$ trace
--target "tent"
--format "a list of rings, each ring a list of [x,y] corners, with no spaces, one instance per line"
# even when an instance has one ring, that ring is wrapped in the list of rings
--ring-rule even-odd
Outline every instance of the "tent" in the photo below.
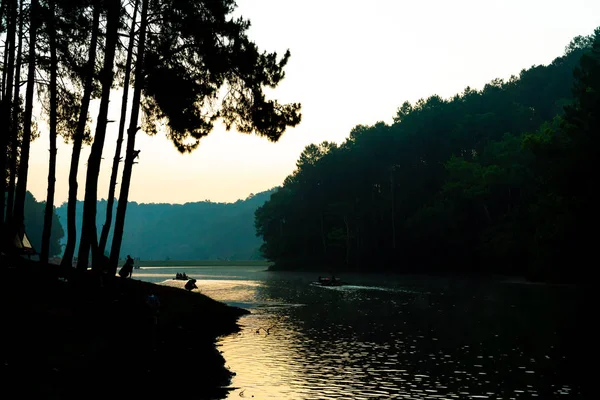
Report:
[[[14,236],[12,245],[13,249],[12,249],[15,253],[23,255],[33,255],[37,254],[37,253],[31,244],[26,233],[23,231],[22,233],[16,232]]]

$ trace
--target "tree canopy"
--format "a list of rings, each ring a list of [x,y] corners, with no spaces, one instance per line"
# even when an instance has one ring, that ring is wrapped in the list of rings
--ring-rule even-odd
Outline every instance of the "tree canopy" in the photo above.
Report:
[[[298,161],[296,170],[255,214],[256,233],[263,238],[262,254],[278,267],[313,269],[324,267],[359,271],[438,272],[499,273],[523,275],[536,279],[568,279],[583,276],[586,266],[583,261],[591,252],[591,237],[583,233],[596,226],[591,220],[592,183],[589,177],[597,159],[597,144],[600,79],[600,32],[599,28],[592,36],[575,38],[563,55],[546,66],[534,66],[507,80],[494,79],[479,90],[468,88],[448,100],[435,95],[412,103],[406,102],[399,108],[392,124],[378,123],[372,126],[356,126],[343,144],[325,143],[307,146]]]

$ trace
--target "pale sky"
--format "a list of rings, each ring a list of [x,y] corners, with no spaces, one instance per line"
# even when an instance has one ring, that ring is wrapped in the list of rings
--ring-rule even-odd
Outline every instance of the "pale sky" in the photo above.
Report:
[[[406,100],[413,102],[434,94],[449,97],[469,86],[479,89],[493,78],[506,78],[534,65],[547,64],[561,54],[574,36],[591,34],[600,24],[600,0],[512,0],[500,1],[472,0],[371,0],[238,0],[238,13],[253,22],[248,35],[261,49],[282,54],[289,48],[292,56],[286,70],[286,79],[270,94],[282,102],[301,102],[303,116],[301,125],[287,131],[277,144],[262,138],[226,131],[220,127],[202,141],[198,149],[192,154],[182,155],[161,135],[149,137],[140,132],[136,138],[136,148],[141,150],[139,161],[134,167],[129,200],[148,203],[181,203],[205,200],[232,202],[278,185],[295,169],[296,160],[306,145],[327,140],[341,143],[355,125],[391,121],[398,107]],[[45,119],[38,120],[41,137],[32,143],[28,188],[39,201],[46,197],[49,146]],[[69,167],[72,148],[59,139],[55,205],[67,200]],[[109,124],[99,184],[98,199],[106,198],[118,123]],[[89,152],[88,146],[82,150],[79,178],[79,200],[84,198],[85,168]],[[118,121],[121,93],[116,91],[111,98],[109,118]],[[95,119],[98,109],[97,101],[92,107],[90,116]]]

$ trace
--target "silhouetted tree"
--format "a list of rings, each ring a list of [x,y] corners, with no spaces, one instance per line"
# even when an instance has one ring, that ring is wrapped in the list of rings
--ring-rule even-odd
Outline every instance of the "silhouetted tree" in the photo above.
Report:
[[[113,162],[106,207],[106,218],[102,228],[99,244],[99,253],[104,255],[112,220],[112,216],[114,201],[114,197],[119,164],[121,160],[121,152],[126,120],[131,69],[133,54],[136,22],[139,0],[135,0],[131,22],[131,26],[126,59],[123,86],[123,90],[118,134]]]
[[[25,196],[27,185],[27,180],[29,161],[30,142],[32,135],[32,121],[33,99],[35,83],[36,61],[36,48],[37,32],[39,24],[39,4],[37,0],[32,0],[30,6],[29,44],[28,57],[28,65],[27,82],[24,115],[24,126],[19,164],[18,179],[15,195],[14,215],[13,216],[15,227],[18,229],[24,229],[24,216]]]
[[[8,159],[7,170],[9,176],[7,193],[6,216],[7,221],[12,220],[14,202],[17,167],[17,161],[19,150],[19,141],[18,139],[22,124],[20,119],[22,107],[20,95],[22,60],[23,29],[25,17],[24,12],[24,0],[20,0],[19,17],[18,40],[17,53],[15,71],[15,78],[11,127],[9,144],[10,148],[10,155]],[[9,154],[7,147],[7,155]]]
[[[88,118],[89,106],[94,86],[96,58],[98,44],[99,28],[99,22],[101,10],[100,3],[97,2],[92,4],[92,20],[87,60],[83,73],[82,79],[84,88],[76,131],[73,140],[73,148],[70,166],[69,179],[68,209],[67,220],[67,241],[61,264],[63,266],[72,266],[73,258],[77,236],[76,227],[76,214],[78,185],[77,178],[81,149],[86,137],[86,129]]]
[[[140,101],[146,118],[146,128],[149,133],[156,132],[156,122],[165,122],[168,135],[180,152],[189,152],[197,147],[200,139],[210,133],[216,120],[221,119],[229,129],[235,125],[239,131],[246,133],[254,132],[273,141],[277,141],[287,126],[294,126],[300,122],[300,104],[281,105],[277,101],[267,100],[263,92],[263,86],[276,87],[284,76],[283,69],[289,57],[289,51],[279,61],[276,54],[259,53],[257,46],[249,40],[245,33],[250,24],[242,19],[235,20],[229,17],[235,6],[234,2],[226,0],[210,2],[178,1],[155,2],[150,12],[156,22],[148,25],[148,43],[141,43],[143,52],[138,48],[138,61],[143,60],[143,69],[138,70],[136,65],[135,90],[141,89],[144,97],[133,103],[132,110],[136,109]],[[116,267],[119,258],[133,162],[137,152],[134,148],[137,120],[132,112],[122,181],[110,259],[112,267]],[[225,85],[229,90],[219,107],[216,103],[220,90]]]
[[[50,152],[47,194],[44,219],[44,225],[40,258],[40,262],[47,263],[49,256],[50,238],[54,213],[54,199],[56,175],[57,137],[57,111],[58,107],[57,94],[58,89],[57,78],[58,72],[57,43],[56,37],[57,25],[55,21],[57,17],[56,4],[56,0],[50,0],[48,5],[49,9],[46,15],[46,23],[49,40],[50,62],[50,75],[49,90],[50,94],[49,125],[49,132]]]
[[[15,68],[15,42],[17,26],[17,12],[18,4],[17,0],[2,1],[2,11],[6,10],[8,18],[7,23],[6,46],[5,45],[2,90],[2,97],[0,105],[0,119],[2,123],[0,134],[0,163],[2,176],[0,177],[2,193],[0,197],[0,210],[2,210],[0,217],[0,236],[4,245],[5,200],[7,178],[7,159],[9,139],[11,136],[11,131],[12,125],[10,120],[13,103],[13,83]]]
[[[135,81],[130,120],[130,124],[128,130],[128,137],[124,167],[119,200],[115,223],[115,229],[111,248],[110,261],[111,268],[116,271],[119,256],[129,189],[133,164],[134,159],[137,155],[134,148],[135,144],[135,136],[138,129],[137,125],[139,113],[143,81],[143,70],[146,45],[146,34],[148,22],[148,8],[149,0],[142,0],[142,4],[135,70]]]

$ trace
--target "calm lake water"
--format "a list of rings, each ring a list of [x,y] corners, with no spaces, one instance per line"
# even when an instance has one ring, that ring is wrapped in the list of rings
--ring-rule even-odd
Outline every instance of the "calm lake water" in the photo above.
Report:
[[[218,345],[230,370],[236,373],[232,380],[229,398],[282,399],[356,399],[391,398],[404,399],[583,399],[576,335],[579,304],[582,296],[575,287],[528,284],[520,282],[414,276],[342,275],[348,285],[340,287],[323,287],[313,284],[318,276],[304,273],[265,272],[263,267],[189,267],[147,268],[134,271],[134,278],[154,282],[165,282],[181,271],[196,279],[200,291],[217,300],[250,310],[251,314],[240,319],[241,333],[219,338]]]

